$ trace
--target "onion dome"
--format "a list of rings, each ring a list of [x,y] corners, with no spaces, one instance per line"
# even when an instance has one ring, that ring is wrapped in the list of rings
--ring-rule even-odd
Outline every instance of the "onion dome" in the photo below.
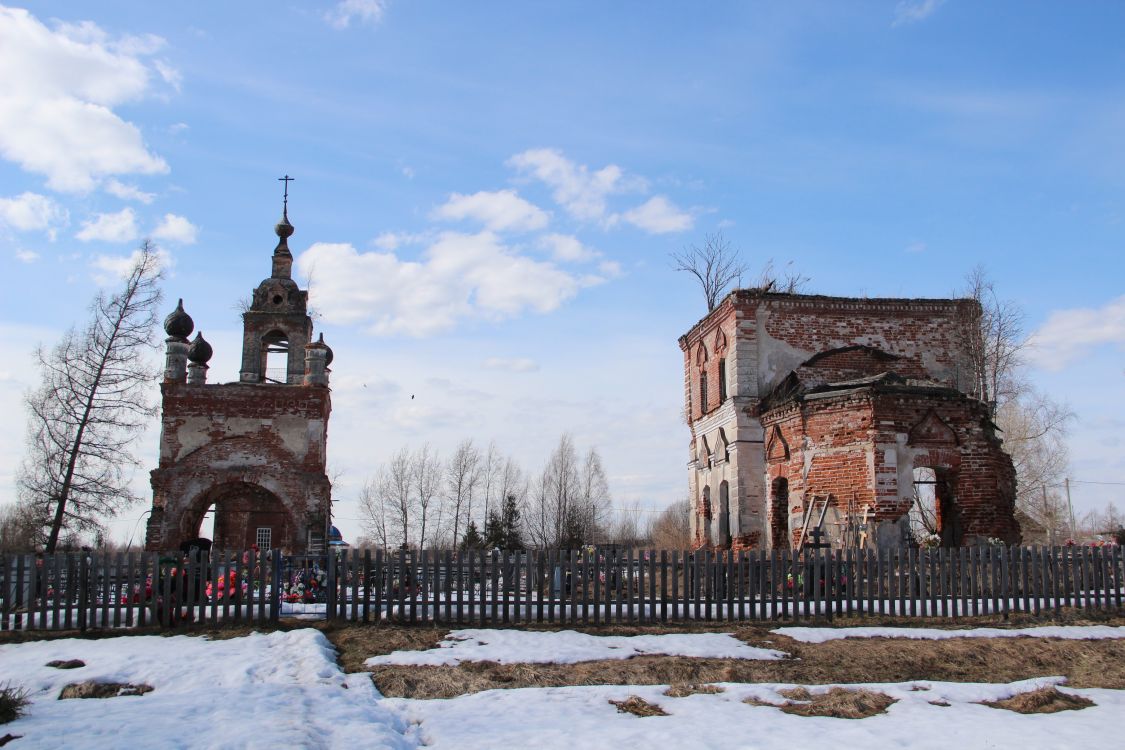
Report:
[[[323,333],[321,333],[318,339],[318,343],[324,346],[326,350],[325,363],[326,367],[331,364],[334,356],[333,350],[328,345],[324,343],[323,338]]]
[[[192,342],[188,352],[188,359],[195,364],[206,364],[211,358],[213,354],[213,348],[202,336],[200,331]]]
[[[178,302],[176,309],[169,315],[166,318],[164,322],[164,328],[167,334],[173,338],[186,339],[194,329],[194,323],[191,317],[184,310],[181,297]]]
[[[288,219],[287,214],[287,209],[284,209],[282,218],[275,226],[275,232],[279,239],[279,243],[274,253],[284,252],[288,253],[287,239],[295,233],[295,229]]]

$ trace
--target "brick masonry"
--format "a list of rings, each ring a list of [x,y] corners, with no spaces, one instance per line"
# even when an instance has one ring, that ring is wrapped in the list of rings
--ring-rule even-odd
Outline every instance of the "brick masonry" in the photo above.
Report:
[[[796,544],[811,497],[829,497],[823,530],[835,545],[855,542],[845,531],[867,512],[866,545],[895,546],[908,542],[908,512],[914,503],[916,469],[933,469],[941,497],[936,506],[943,544],[965,544],[993,536],[1017,542],[1020,532],[1014,518],[1015,475],[988,418],[987,407],[962,392],[970,377],[961,343],[980,310],[972,300],[858,299],[764,293],[741,289],[732,293],[679,340],[685,361],[684,414],[690,428],[689,491],[693,500],[692,532],[697,544],[721,548],[778,547]]]
[[[189,354],[186,337],[194,324],[181,308],[167,320],[167,362],[162,390],[162,414],[159,464],[151,473],[153,500],[146,538],[147,549],[171,549],[198,535],[205,512],[215,507],[215,546],[226,549],[247,548],[257,543],[259,530],[269,529],[270,545],[295,554],[324,544],[331,521],[331,485],[326,474],[327,429],[331,406],[327,367],[332,351],[322,342],[311,342],[312,324],[306,309],[307,292],[298,289],[289,276],[292,260],[285,240],[294,232],[284,216],[276,231],[281,240],[273,256],[273,274],[256,288],[250,309],[244,315],[244,340],[240,383],[206,384],[205,377],[211,347],[204,353],[194,343]],[[267,377],[267,354],[280,349],[287,351],[281,383]],[[193,377],[186,377],[186,361],[192,357]]]

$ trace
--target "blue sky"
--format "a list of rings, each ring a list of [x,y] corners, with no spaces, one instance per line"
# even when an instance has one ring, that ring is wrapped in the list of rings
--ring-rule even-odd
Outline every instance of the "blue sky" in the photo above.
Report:
[[[667,255],[721,228],[754,270],[770,259],[811,276],[809,291],[838,295],[948,296],[975,264],[985,263],[1002,295],[1022,305],[1039,343],[1033,357],[1035,383],[1075,408],[1071,477],[1125,483],[1120,434],[1125,427],[1125,44],[1125,7],[1118,3],[825,2],[821,3],[447,3],[326,0],[301,3],[37,3],[0,10],[0,257],[8,284],[0,308],[0,336],[9,357],[0,370],[0,405],[13,415],[33,376],[26,353],[82,318],[89,299],[145,236],[153,236],[169,257],[168,309],[179,296],[215,349],[211,381],[236,379],[240,325],[235,306],[268,272],[283,173],[293,175],[290,208],[298,270],[311,278],[318,328],[336,351],[330,461],[339,473],[337,516],[349,537],[358,531],[353,497],[365,478],[400,445],[428,442],[447,453],[463,436],[495,444],[535,472],[562,431],[603,452],[616,502],[656,509],[685,494],[688,430],[681,421],[681,360],[676,340],[705,310],[689,278],[671,272]],[[22,430],[0,436],[0,501],[10,497]],[[1075,484],[1079,510],[1122,499],[1122,486]],[[156,462],[154,429],[138,449],[145,467]]]

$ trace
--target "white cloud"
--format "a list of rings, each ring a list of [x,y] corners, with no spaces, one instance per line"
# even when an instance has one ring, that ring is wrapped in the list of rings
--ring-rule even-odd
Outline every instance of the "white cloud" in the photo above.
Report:
[[[341,0],[329,11],[325,15],[325,20],[333,27],[339,29],[347,29],[353,20],[363,24],[374,26],[381,21],[386,9],[387,0]]]
[[[1125,295],[1099,308],[1083,308],[1054,311],[1044,324],[1032,334],[1029,340],[1029,357],[1033,363],[1047,370],[1059,371],[1095,347],[1112,344],[1125,348]]]
[[[39,254],[33,251],[20,249],[16,251],[15,256],[21,262],[28,264],[35,262],[39,258]]]
[[[513,156],[507,161],[508,165],[541,181],[553,189],[553,199],[571,215],[579,220],[596,220],[605,218],[607,210],[606,198],[612,194],[645,189],[645,182],[639,178],[626,176],[621,168],[611,164],[591,173],[586,165],[579,165],[568,159],[557,149],[541,148],[528,150]]]
[[[171,66],[167,61],[161,60],[155,60],[154,66],[162,79],[178,93],[181,91],[182,83],[182,75],[179,70]]]
[[[83,222],[82,229],[74,236],[81,241],[100,241],[118,243],[133,241],[138,237],[135,214],[132,208],[127,207],[118,212],[97,214],[95,218]]]
[[[452,193],[447,202],[432,212],[432,219],[459,220],[470,219],[480,222],[485,228],[494,231],[512,230],[523,231],[543,228],[549,221],[549,215],[541,209],[517,195],[516,191],[508,189],[497,191],[480,191],[471,195]]]
[[[381,249],[391,251],[395,250],[403,246],[420,244],[428,240],[432,235],[425,233],[391,232],[382,232],[370,242],[375,246]]]
[[[615,277],[621,275],[623,269],[618,261],[604,260],[598,264],[599,273],[606,277]]]
[[[533,372],[539,370],[539,365],[533,360],[529,358],[502,358],[492,357],[486,359],[482,364],[483,369],[516,372]]]
[[[297,266],[300,272],[315,279],[311,289],[311,300],[328,323],[360,326],[377,335],[427,336],[451,329],[462,319],[502,320],[528,312],[546,313],[555,309],[585,286],[597,281],[577,277],[550,264],[522,256],[505,246],[494,233],[486,231],[475,234],[441,233],[418,261],[405,260],[390,252],[359,252],[350,244],[316,243],[298,257]]]
[[[167,213],[152,233],[153,239],[174,242],[187,245],[194,244],[197,238],[198,228],[183,216]]]
[[[123,183],[115,179],[111,179],[106,182],[105,187],[106,192],[122,200],[134,200],[146,204],[152,203],[156,194],[144,192],[135,186]]]
[[[106,255],[99,255],[92,260],[90,265],[93,270],[93,277],[96,283],[103,286],[108,286],[114,284],[128,276],[136,265],[140,257],[139,249],[126,256]],[[156,257],[160,267],[167,268],[172,265],[172,258],[168,253],[162,250],[156,250]]]
[[[693,217],[680,209],[664,196],[657,195],[644,203],[622,214],[621,218],[627,222],[651,234],[658,234],[680,232],[692,228],[694,221]]]
[[[584,245],[575,237],[571,235],[555,234],[548,234],[540,238],[540,245],[549,250],[556,261],[565,262],[584,262],[594,260],[601,257],[601,253]]]
[[[0,156],[19,165],[24,170],[46,176],[48,186],[59,191],[89,192],[102,177],[118,174],[151,174],[168,172],[168,164],[148,150],[138,128],[112,112],[114,106],[139,99],[149,91],[151,71],[140,56],[152,53],[164,43],[155,36],[112,38],[92,22],[58,25],[53,31],[25,10],[0,7],[0,80],[4,89],[0,101]]]
[[[945,0],[900,0],[895,7],[894,14],[893,26],[899,26],[919,22],[929,17],[943,4]]]
[[[29,231],[44,230],[53,240],[58,228],[67,224],[69,220],[68,212],[50,197],[30,192],[25,192],[13,198],[0,198],[0,223],[18,231]]]

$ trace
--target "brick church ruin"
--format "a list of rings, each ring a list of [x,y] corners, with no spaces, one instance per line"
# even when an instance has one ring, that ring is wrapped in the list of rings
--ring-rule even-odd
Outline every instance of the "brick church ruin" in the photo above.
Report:
[[[307,294],[291,278],[293,258],[286,242],[295,230],[287,219],[287,205],[275,230],[279,240],[272,257],[272,272],[253,292],[252,302],[242,316],[244,325],[241,371],[238,383],[209,384],[205,381],[212,349],[200,333],[189,343],[194,323],[181,304],[165,319],[166,361],[162,391],[162,426],[158,467],[151,472],[153,502],[147,529],[146,549],[170,549],[199,536],[205,513],[214,512],[214,546],[223,549],[276,548],[291,553],[322,550],[331,524],[331,485],[325,471],[327,430],[331,404],[328,382],[332,351],[321,339],[312,341],[313,325],[307,311]]]
[[[738,290],[731,293],[679,340],[684,357],[686,418],[691,430],[689,473],[692,536],[697,545],[718,548],[795,548],[815,540],[837,547],[894,547],[915,543],[923,535],[942,547],[981,543],[992,537],[1016,544],[1021,535],[1014,517],[1015,475],[1011,459],[1002,448],[987,405],[967,394],[972,377],[966,354],[967,333],[981,312],[975,300],[845,298]]]

